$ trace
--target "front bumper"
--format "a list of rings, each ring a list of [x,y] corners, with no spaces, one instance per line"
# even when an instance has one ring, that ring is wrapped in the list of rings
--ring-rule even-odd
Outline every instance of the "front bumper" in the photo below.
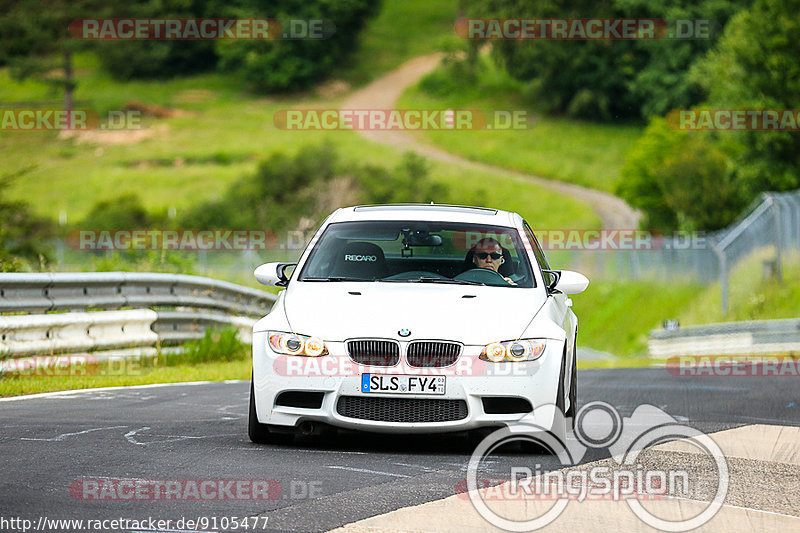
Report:
[[[293,427],[307,421],[319,422],[342,428],[385,433],[443,433],[513,425],[525,415],[527,422],[549,430],[553,425],[553,415],[551,410],[535,410],[540,406],[556,403],[564,341],[550,340],[542,356],[535,361],[494,363],[480,360],[478,356],[484,346],[466,346],[455,365],[442,368],[412,368],[402,362],[394,367],[361,367],[345,355],[344,343],[326,343],[331,354],[316,358],[278,355],[267,346],[266,332],[255,332],[253,339],[253,373],[256,409],[259,422],[279,426]],[[446,375],[446,393],[440,395],[369,393],[361,392],[361,377],[363,373],[437,376]],[[381,414],[382,406],[393,404],[395,411],[413,403],[414,409],[429,410],[433,413],[443,412],[441,400],[449,400],[448,404],[462,406],[457,419],[416,422],[391,420]],[[534,410],[533,415],[528,412],[498,413],[485,411],[483,398],[525,398]],[[281,393],[293,391],[322,393],[321,405],[312,408],[277,405],[276,400]],[[352,415],[353,410],[342,409],[339,400],[344,397],[355,397],[358,404],[374,404],[367,414]],[[379,398],[395,399],[387,401],[372,401]],[[401,353],[405,353],[405,347],[401,341]],[[418,402],[407,402],[403,400],[422,400]]]

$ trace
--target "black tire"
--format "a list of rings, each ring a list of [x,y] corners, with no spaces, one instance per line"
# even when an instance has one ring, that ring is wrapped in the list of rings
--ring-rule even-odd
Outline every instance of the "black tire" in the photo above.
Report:
[[[576,346],[576,339],[573,344],[573,356],[571,380],[570,382],[569,399],[570,406],[565,414],[565,415],[570,421],[570,428],[574,433],[576,419],[577,407],[577,369]]]
[[[566,362],[566,346],[562,359],[555,404],[559,411],[565,416],[565,406],[566,394],[564,388],[564,382]],[[566,445],[566,422],[560,427],[554,427],[551,433],[559,440]],[[562,417],[562,423],[564,420]]]
[[[251,441],[258,444],[287,444],[293,441],[294,435],[291,433],[277,433],[270,430],[270,426],[259,422],[257,417],[254,392],[254,384],[251,376],[248,427],[248,435]]]

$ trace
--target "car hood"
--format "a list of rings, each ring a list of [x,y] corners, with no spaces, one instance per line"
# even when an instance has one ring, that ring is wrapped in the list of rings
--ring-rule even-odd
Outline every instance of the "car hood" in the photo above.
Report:
[[[453,340],[472,345],[480,345],[499,340],[513,339],[519,337],[546,299],[543,292],[535,289],[476,286],[396,283],[306,282],[291,284],[284,295],[283,304],[290,327],[296,333],[316,336],[328,341],[341,341],[357,337],[388,338],[400,340],[433,339]],[[401,329],[409,329],[411,334],[403,338],[398,334]]]

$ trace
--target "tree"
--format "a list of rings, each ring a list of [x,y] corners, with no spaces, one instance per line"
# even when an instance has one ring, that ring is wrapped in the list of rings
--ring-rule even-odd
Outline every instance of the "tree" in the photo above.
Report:
[[[68,31],[70,21],[87,16],[100,17],[107,11],[102,0],[28,0],[22,1],[0,0],[0,8],[5,15],[0,28],[3,32],[0,48],[0,62],[6,62],[11,68],[11,75],[19,79],[33,77],[49,83],[63,91],[64,95],[64,109],[68,111],[73,109],[74,91],[77,84],[75,78],[73,64],[73,53],[80,48],[86,46],[86,42],[71,38]]]
[[[615,4],[625,17],[661,18],[672,26],[671,31],[676,31],[677,20],[693,26],[693,21],[709,21],[707,25],[695,27],[700,31],[707,32],[688,39],[648,39],[636,41],[634,45],[636,54],[646,58],[645,62],[627,83],[627,89],[640,106],[639,113],[641,117],[662,116],[674,109],[685,109],[701,103],[706,95],[703,89],[689,74],[692,65],[701,60],[720,38],[722,30],[732,16],[749,4],[750,0],[671,0],[664,1],[644,0],[615,0]]]
[[[710,38],[688,39],[589,40],[493,40],[493,56],[515,79],[528,83],[527,92],[535,105],[546,112],[567,114],[574,117],[601,120],[646,118],[663,114],[675,108],[686,108],[701,102],[705,92],[688,77],[689,68],[712,47],[721,32],[711,26]],[[603,0],[599,2],[588,0],[549,0],[533,2],[526,0],[461,0],[467,17],[556,19],[575,18],[657,18],[670,22],[674,31],[675,19],[708,19],[721,26],[750,0],[708,0],[698,3],[691,0]]]
[[[717,46],[693,71],[693,76],[708,92],[708,106],[730,109],[800,109],[800,40],[796,39],[800,31],[800,0],[755,0],[752,6],[736,15],[727,26]],[[751,197],[764,190],[788,190],[800,187],[800,136],[797,131],[744,131],[727,133],[720,137],[722,147],[734,160],[734,172],[746,186]]]
[[[206,40],[117,40],[105,42],[99,41],[94,44],[103,66],[114,78],[122,80],[156,78],[167,78],[197,72],[214,70],[217,66],[218,58],[214,50],[215,42]],[[125,0],[112,0],[108,3],[112,18],[156,18],[177,19],[211,17],[224,17],[227,8],[213,0],[149,0],[145,2],[132,2]]]
[[[711,133],[682,131],[671,128],[664,118],[654,118],[627,155],[622,171],[622,181],[616,193],[643,212],[642,228],[668,231],[677,230],[715,230],[728,225],[746,205],[749,198],[741,181],[731,170],[731,158],[721,150],[718,142]]]
[[[238,16],[246,18],[266,17],[282,20],[324,20],[323,33],[330,38],[320,39],[312,38],[261,40],[222,40],[217,42],[216,49],[221,58],[221,67],[225,70],[238,72],[254,90],[269,92],[294,91],[301,90],[325,78],[355,50],[358,44],[358,38],[367,21],[379,11],[380,2],[373,0],[317,0],[312,2],[303,0],[239,0]],[[327,35],[332,29],[336,29],[334,35]]]

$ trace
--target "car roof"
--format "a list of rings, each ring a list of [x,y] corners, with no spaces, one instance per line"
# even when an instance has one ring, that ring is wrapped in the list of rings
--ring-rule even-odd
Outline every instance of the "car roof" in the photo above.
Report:
[[[484,207],[454,205],[444,204],[399,203],[397,204],[363,205],[340,208],[332,214],[328,222],[332,223],[350,221],[388,220],[409,220],[459,222],[516,227],[521,223],[521,218],[517,213]]]

